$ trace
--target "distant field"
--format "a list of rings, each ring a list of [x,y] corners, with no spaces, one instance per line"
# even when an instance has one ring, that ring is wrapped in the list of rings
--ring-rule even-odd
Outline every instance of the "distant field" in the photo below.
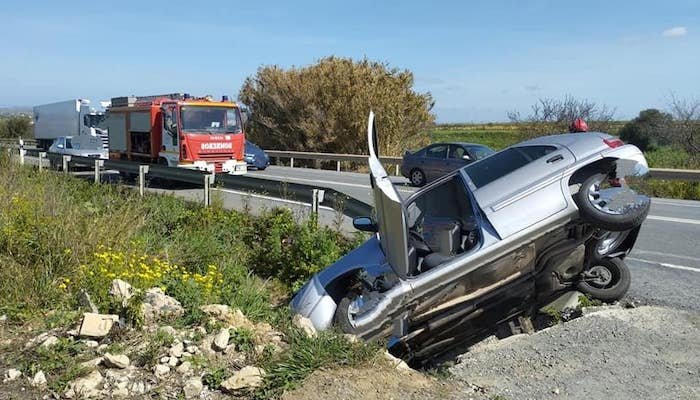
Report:
[[[473,125],[455,124],[447,124],[445,125],[439,125],[429,132],[430,137],[432,142],[449,141],[457,141],[483,144],[498,150],[523,140],[523,137],[519,131],[517,126],[508,124],[477,124]]]

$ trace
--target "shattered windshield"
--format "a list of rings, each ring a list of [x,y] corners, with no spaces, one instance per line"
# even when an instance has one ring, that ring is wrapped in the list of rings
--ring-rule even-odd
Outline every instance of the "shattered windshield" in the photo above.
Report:
[[[241,127],[240,118],[235,108],[196,106],[183,106],[181,109],[181,119],[183,132],[196,133],[214,133],[218,134],[227,133],[237,133],[241,132]]]

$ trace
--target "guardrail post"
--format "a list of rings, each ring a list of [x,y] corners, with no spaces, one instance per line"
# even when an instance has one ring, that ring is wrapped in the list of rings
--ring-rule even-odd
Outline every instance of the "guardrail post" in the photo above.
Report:
[[[39,171],[42,171],[43,169],[43,163],[47,156],[47,153],[45,152],[39,152]]]
[[[94,183],[100,183],[100,168],[104,165],[104,161],[100,159],[96,159],[94,165]]]
[[[341,161],[337,161],[337,172],[340,172],[341,170]]]
[[[213,183],[215,179],[215,175],[213,174],[205,174],[204,177],[204,207],[209,207],[211,203],[211,186]]]
[[[290,168],[293,168],[294,166],[294,158],[292,157],[290,157]]]
[[[69,163],[71,159],[71,156],[69,155],[63,155],[62,158],[62,165],[63,171],[66,175],[69,171]]]
[[[139,192],[140,196],[144,196],[145,192],[145,175],[148,173],[149,169],[149,165],[139,165]]]
[[[395,175],[398,176],[400,175],[400,165],[398,164],[396,164],[395,169]]]
[[[312,213],[313,215],[318,216],[320,204],[323,202],[325,191],[321,189],[313,189],[312,194]]]
[[[24,148],[24,140],[20,138],[19,141],[19,153],[20,165],[24,165],[25,161],[25,157],[26,151]]]

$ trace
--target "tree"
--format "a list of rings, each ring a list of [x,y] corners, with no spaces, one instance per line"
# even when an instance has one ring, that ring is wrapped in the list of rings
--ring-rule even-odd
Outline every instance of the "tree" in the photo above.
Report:
[[[366,60],[356,61],[346,58],[327,57],[310,66],[286,69],[276,66],[260,67],[255,75],[246,79],[240,91],[240,99],[250,110],[247,132],[253,141],[265,148],[273,149],[321,152],[367,154],[366,126],[369,111],[374,110],[377,116],[380,150],[383,154],[398,154],[407,148],[424,144],[429,140],[424,131],[434,123],[434,115],[430,112],[434,104],[430,93],[418,93],[413,90],[414,76],[409,70],[390,69],[387,64]]]
[[[608,132],[612,127],[615,110],[605,105],[600,105],[586,99],[577,99],[570,95],[566,95],[563,99],[547,98],[540,98],[531,108],[531,114],[523,118],[518,111],[509,111],[507,114],[510,121],[520,126],[521,131],[528,137],[534,137],[556,133],[567,132],[571,122],[578,118],[585,119],[590,131],[597,131]]]
[[[0,137],[5,138],[17,138],[22,137],[24,138],[31,137],[31,123],[29,117],[18,115],[13,115],[6,118],[0,118]]]
[[[648,109],[640,112],[638,116],[623,126],[619,133],[620,138],[635,145],[644,151],[655,147],[669,144],[668,132],[671,131],[673,124],[673,118],[671,114],[663,112],[657,109]]]
[[[673,128],[667,132],[667,139],[672,143],[679,146],[683,149],[693,158],[700,158],[700,99],[682,99],[672,95],[671,101],[669,105],[670,111],[674,118]]]

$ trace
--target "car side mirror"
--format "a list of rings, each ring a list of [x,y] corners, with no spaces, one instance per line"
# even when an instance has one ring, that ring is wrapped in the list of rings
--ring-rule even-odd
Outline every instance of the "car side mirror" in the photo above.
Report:
[[[467,154],[464,154],[462,157],[463,160],[467,161],[471,161],[471,157]]]
[[[58,144],[56,147],[59,149],[64,149],[64,145],[62,144]]]
[[[357,217],[353,219],[353,225],[356,229],[360,231],[371,232],[377,232],[378,230],[377,224],[369,217]]]

